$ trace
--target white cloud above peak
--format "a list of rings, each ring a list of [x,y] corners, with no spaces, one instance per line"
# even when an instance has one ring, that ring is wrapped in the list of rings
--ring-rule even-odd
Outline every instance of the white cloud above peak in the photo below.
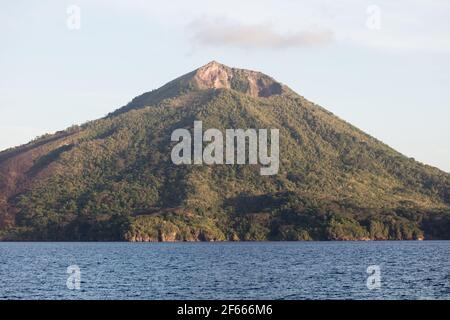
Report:
[[[192,22],[189,26],[194,35],[193,39],[197,45],[220,46],[247,49],[282,49],[300,47],[305,47],[323,45],[331,42],[333,38],[333,33],[327,29],[323,29],[311,28],[293,32],[281,32],[276,30],[273,25],[267,23],[249,24],[244,24],[234,21],[220,19],[199,19]]]

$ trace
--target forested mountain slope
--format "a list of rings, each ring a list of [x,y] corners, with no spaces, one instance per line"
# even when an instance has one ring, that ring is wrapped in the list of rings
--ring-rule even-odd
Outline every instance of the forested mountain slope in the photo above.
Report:
[[[444,239],[450,239],[450,174],[410,159],[292,91],[286,86],[259,72],[231,68],[212,62],[157,89],[135,98],[127,105],[103,118],[50,135],[43,136],[27,144],[0,153],[0,240],[120,240],[139,241],[261,240]],[[280,168],[277,175],[261,176],[258,165],[174,165],[170,157],[172,148],[171,133],[178,128],[192,129],[194,120],[202,120],[204,128],[226,129],[231,128],[276,128],[280,130]]]

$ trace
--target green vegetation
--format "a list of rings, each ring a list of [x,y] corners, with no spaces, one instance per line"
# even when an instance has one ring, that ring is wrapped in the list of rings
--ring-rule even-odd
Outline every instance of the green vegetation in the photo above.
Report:
[[[256,80],[260,96],[248,94],[251,87],[247,71],[227,68],[231,78],[229,88],[200,87],[193,72],[173,81],[157,90],[141,95],[124,107],[104,118],[51,135],[45,135],[26,145],[0,153],[0,240],[116,240],[139,241],[301,240],[428,239],[450,239],[450,174],[419,163],[404,156],[266,76],[262,75]],[[170,159],[170,135],[175,128],[192,128],[193,120],[203,120],[203,128],[280,128],[280,172],[274,176],[261,176],[256,165],[174,166]]]

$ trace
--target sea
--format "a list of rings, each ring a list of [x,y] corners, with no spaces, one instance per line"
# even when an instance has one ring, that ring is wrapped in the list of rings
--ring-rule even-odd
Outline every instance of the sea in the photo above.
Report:
[[[450,241],[369,241],[365,242],[259,242],[137,243],[115,242],[0,242],[0,299],[26,299],[87,300],[96,299],[155,299],[161,300],[194,299],[279,299],[283,300],[338,299],[364,300],[369,299],[406,299],[411,300],[450,299]]]

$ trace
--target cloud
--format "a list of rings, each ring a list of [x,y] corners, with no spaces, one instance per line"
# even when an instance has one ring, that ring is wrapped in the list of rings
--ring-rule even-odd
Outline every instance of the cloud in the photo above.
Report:
[[[246,25],[224,20],[203,20],[193,21],[189,26],[194,31],[194,41],[199,44],[210,46],[220,46],[250,49],[282,49],[300,47],[308,47],[326,44],[332,41],[333,37],[333,33],[328,30],[306,30],[289,33],[276,32],[270,24],[251,24]]]

